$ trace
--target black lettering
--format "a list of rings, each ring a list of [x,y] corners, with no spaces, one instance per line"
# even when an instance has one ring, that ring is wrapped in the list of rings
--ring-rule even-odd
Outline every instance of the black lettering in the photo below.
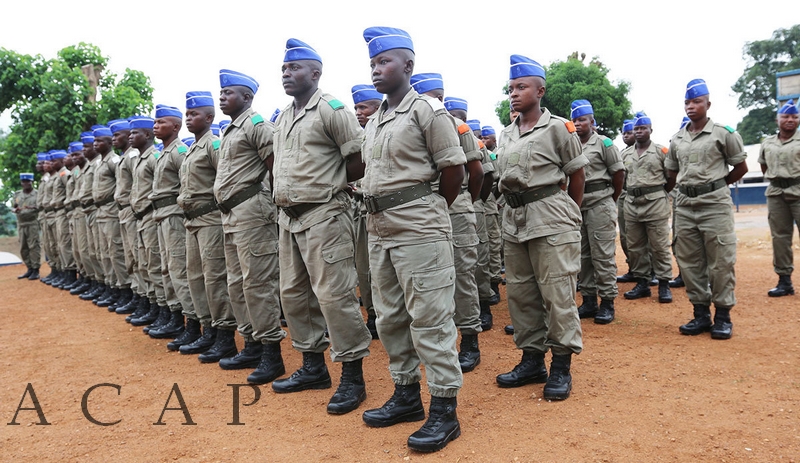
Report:
[[[21,410],[34,410],[38,413],[39,422],[35,425],[51,425],[47,421],[31,383],[28,383],[14,416],[11,422],[7,423],[9,425],[20,425],[20,423],[16,422],[18,414]],[[27,395],[30,395],[34,407],[21,407]]]
[[[232,394],[233,400],[232,422],[226,424],[231,425],[245,425],[240,420],[240,410],[239,406],[240,398],[240,388],[243,387],[248,386],[252,388],[254,392],[254,397],[252,402],[242,405],[246,406],[244,407],[253,405],[260,400],[261,392],[259,387],[251,384],[227,384],[233,388]]]
[[[177,383],[174,383],[172,389],[163,409],[158,421],[153,425],[167,425],[162,421],[163,417],[166,410],[180,410],[183,412],[185,421],[182,425],[197,425],[192,420],[187,407],[181,393]],[[179,403],[180,407],[176,408],[169,408],[168,405],[174,393]]]
[[[102,426],[109,426],[117,424],[121,422],[121,419],[113,422],[103,422],[96,419],[89,413],[88,408],[88,398],[91,392],[97,388],[102,387],[111,387],[116,389],[119,397],[121,389],[121,386],[119,385],[108,383],[102,383],[94,385],[88,389],[84,394],[82,398],[81,407],[83,413],[87,420],[88,420],[94,424]]]

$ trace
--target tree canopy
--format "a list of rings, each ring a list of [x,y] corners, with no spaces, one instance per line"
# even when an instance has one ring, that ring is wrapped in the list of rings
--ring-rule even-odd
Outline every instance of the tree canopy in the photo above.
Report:
[[[744,72],[732,87],[733,91],[739,94],[738,108],[750,110],[737,127],[746,145],[758,143],[767,135],[774,134],[777,130],[776,116],[777,104],[777,90],[776,73],[784,71],[800,69],[800,24],[787,29],[777,29],[769,39],[747,42],[743,48],[743,58],[747,63]]]
[[[0,111],[11,109],[12,123],[10,130],[0,144],[0,179],[4,185],[0,193],[0,202],[6,202],[16,189],[20,189],[19,172],[34,172],[37,152],[66,148],[69,142],[77,140],[81,132],[89,130],[92,125],[151,111],[153,107],[152,98],[153,91],[149,77],[140,71],[127,69],[121,78],[105,70],[108,60],[96,46],[82,42],[77,45],[67,47],[59,51],[56,58],[47,60],[40,55],[30,56],[0,47]]]
[[[572,101],[579,99],[589,100],[593,105],[598,132],[612,139],[616,137],[620,130],[624,120],[630,116],[631,103],[627,96],[631,86],[626,80],[613,85],[608,78],[608,69],[595,57],[588,64],[584,64],[585,54],[579,57],[576,51],[565,61],[557,61],[546,67],[546,93],[540,104],[554,114],[569,118]],[[507,126],[510,122],[508,99],[496,104],[496,113],[503,124]],[[507,93],[507,85],[503,90]]]

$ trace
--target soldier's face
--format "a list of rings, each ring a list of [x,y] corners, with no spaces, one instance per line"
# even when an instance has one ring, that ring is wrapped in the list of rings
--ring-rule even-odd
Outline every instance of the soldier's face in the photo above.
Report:
[[[180,128],[180,120],[174,117],[164,117],[155,119],[153,130],[156,137],[163,141],[178,133]]]
[[[37,172],[43,172],[44,170],[44,162],[42,161],[37,161],[36,167],[35,167]]]
[[[709,99],[709,95],[705,95],[692,99],[685,99],[685,111],[687,116],[693,121],[698,121],[704,119],[711,104]]]
[[[397,50],[388,50],[373,57],[370,61],[370,66],[372,70],[372,82],[378,92],[386,94],[390,93],[406,83],[408,78],[413,70],[413,61],[406,60],[407,55]]]
[[[109,152],[111,148],[108,137],[96,137],[93,144],[94,151],[98,153],[104,154]]]
[[[354,105],[354,108],[357,119],[362,128],[366,125],[370,116],[376,112],[381,102],[377,100],[367,100],[358,103]]]
[[[488,150],[494,150],[496,147],[496,135],[494,134],[493,134],[481,137]]]
[[[572,119],[574,126],[575,124],[576,132],[580,138],[591,133],[594,120],[591,115],[586,115],[576,118]]]
[[[88,158],[93,158],[96,153],[93,146],[93,143],[85,143],[83,144],[84,148],[84,155]]]
[[[526,76],[513,79],[509,82],[509,100],[511,109],[519,113],[525,112],[535,107],[544,95],[545,89],[542,79],[534,76]]]
[[[127,148],[129,144],[128,139],[129,135],[129,131],[125,130],[121,130],[113,134],[112,140],[112,144],[114,148],[118,149],[123,150]]]
[[[185,116],[186,117],[185,122],[186,127],[189,132],[195,134],[207,131],[210,127],[213,120],[213,114],[209,115],[205,110],[205,108],[193,108],[191,109],[187,109]]]
[[[652,127],[649,125],[640,125],[634,127],[634,131],[633,131],[636,142],[645,143],[650,140],[650,137],[652,133]]]
[[[83,163],[84,162],[84,158],[83,151],[76,151],[70,154],[70,159],[71,157],[74,164],[75,165],[79,165]]]
[[[239,87],[234,86],[232,87],[226,87],[221,89],[220,92],[219,103],[221,111],[226,115],[232,115],[241,113],[245,107],[246,101],[243,93]]]
[[[148,139],[147,132],[143,129],[135,128],[131,130],[129,136],[129,142],[131,146],[137,149],[143,148],[146,144]]]
[[[74,163],[73,159],[69,154],[68,156],[64,158],[64,165],[67,169],[72,170],[74,167]]]
[[[306,94],[313,86],[315,77],[318,77],[318,72],[314,67],[314,63],[308,60],[302,60],[298,61],[284,62],[281,68],[282,74],[282,82],[284,90],[287,95],[294,96]]]
[[[630,146],[634,144],[635,140],[634,134],[633,131],[625,131],[627,132],[623,132],[622,136],[623,142],[627,145],[625,146]]]
[[[799,119],[798,114],[779,114],[778,119],[778,124],[780,129],[785,132],[793,132],[797,130],[798,124]]]
[[[29,180],[21,180],[21,184],[23,188],[23,190],[28,191],[32,189],[32,182]]]

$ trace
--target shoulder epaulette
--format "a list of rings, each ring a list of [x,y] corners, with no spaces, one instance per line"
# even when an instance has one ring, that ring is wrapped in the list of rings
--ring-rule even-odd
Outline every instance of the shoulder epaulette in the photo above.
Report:
[[[213,149],[217,150],[220,148],[220,144],[221,144],[220,140],[214,140],[212,143],[212,145]]]
[[[441,101],[436,98],[429,97],[427,96],[421,95],[421,96],[429,105],[433,110],[435,112],[442,110],[446,110],[444,105]]]
[[[480,140],[477,140],[479,148],[482,150],[485,148],[485,144]]]
[[[471,128],[465,123],[463,123],[458,126],[458,133],[461,135],[471,131]]]
[[[177,151],[180,154],[185,154],[188,150],[189,149],[185,146],[178,146]]]
[[[567,129],[569,133],[573,133],[577,131],[573,122],[568,120],[565,120],[564,122]]]
[[[160,156],[161,152],[157,150],[153,152],[153,157],[157,160]]]
[[[494,161],[497,159],[497,154],[493,152],[490,152],[490,158],[493,162]]]
[[[735,131],[735,129],[731,127],[726,125],[726,126],[723,127],[731,133],[734,133]]]
[[[338,99],[334,99],[329,101],[328,102],[329,106],[334,110],[338,110],[344,108],[344,104],[340,101]]]
[[[264,121],[263,117],[259,114],[255,114],[250,118],[253,125],[257,125],[264,122]]]
[[[663,146],[660,149],[663,154],[667,154],[669,150],[667,147]]]
[[[613,141],[610,138],[604,137],[602,141],[603,141],[603,145],[606,147],[609,147],[613,145]]]

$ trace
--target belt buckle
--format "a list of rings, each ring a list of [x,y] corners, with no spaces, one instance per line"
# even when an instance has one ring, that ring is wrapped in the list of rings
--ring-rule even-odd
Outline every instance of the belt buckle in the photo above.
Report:
[[[686,191],[686,195],[690,197],[695,197],[697,196],[695,187],[693,186],[687,186],[685,187]]]
[[[641,188],[639,187],[637,187],[632,189],[632,196],[636,197],[641,196]]]
[[[296,219],[299,217],[295,210],[291,207],[284,207],[280,208],[284,211],[284,213],[291,218]]]
[[[223,204],[225,203],[219,203],[218,202],[217,207],[221,212],[225,214],[228,214],[232,211]]]
[[[363,201],[365,208],[369,213],[373,213],[377,212],[378,207],[377,206],[377,200],[375,196],[371,195],[363,195]]]
[[[782,189],[785,189],[789,187],[788,182],[789,184],[788,180],[781,178],[782,179],[778,179],[778,184],[777,186]]]
[[[508,194],[506,198],[507,204],[513,208],[517,208],[521,206],[522,201],[521,194],[516,192],[513,192]]]

